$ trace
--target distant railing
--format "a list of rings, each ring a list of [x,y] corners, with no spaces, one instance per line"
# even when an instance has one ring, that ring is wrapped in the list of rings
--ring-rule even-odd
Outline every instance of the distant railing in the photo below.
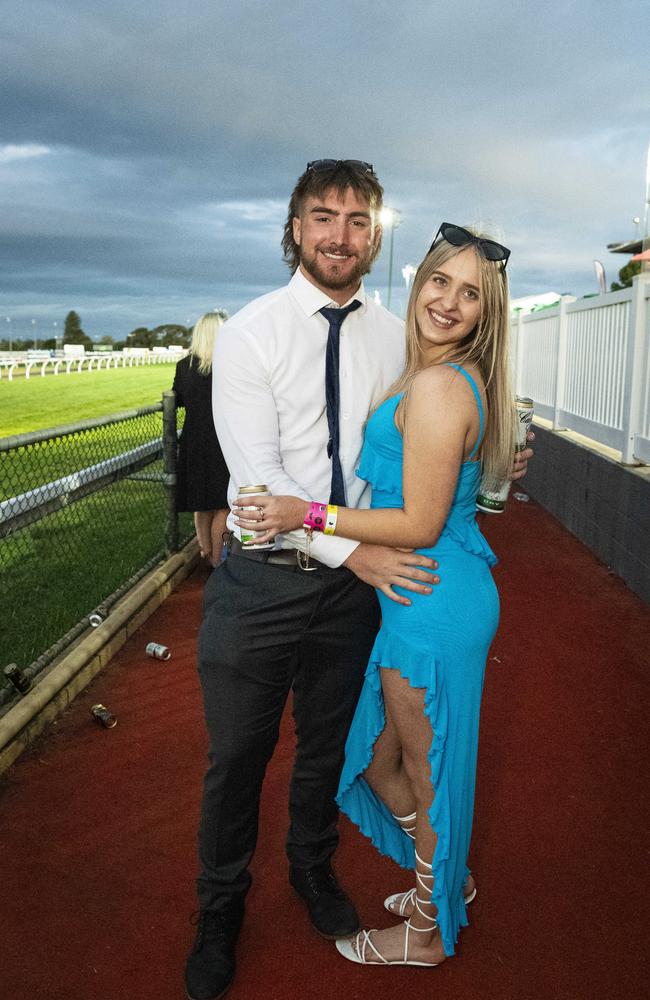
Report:
[[[168,363],[176,363],[187,352],[168,350],[164,348],[127,348],[123,351],[94,353],[79,355],[52,354],[48,352],[34,351],[0,355],[0,381],[5,371],[9,380],[12,381],[16,370],[24,371],[24,377],[29,379],[34,369],[43,377],[47,374],[55,375],[77,373],[94,370]]]
[[[564,295],[557,307],[519,316],[512,323],[517,393],[534,398],[536,414],[551,421],[554,429],[569,429],[619,451],[624,464],[650,463],[650,277],[637,276],[632,288],[580,300]]]

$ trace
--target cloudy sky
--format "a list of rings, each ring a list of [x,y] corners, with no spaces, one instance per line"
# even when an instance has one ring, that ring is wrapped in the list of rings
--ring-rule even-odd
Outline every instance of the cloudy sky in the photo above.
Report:
[[[486,225],[511,247],[511,289],[515,296],[551,290],[581,295],[597,290],[592,259],[604,262],[609,283],[625,260],[607,251],[605,244],[635,236],[634,217],[644,213],[646,159],[650,134],[650,19],[646,0],[526,0],[498,3],[493,0],[304,0],[155,0],[18,0],[4,4],[0,46],[5,110],[0,138],[0,233],[2,265],[1,318],[16,336],[51,336],[70,308],[78,311],[89,335],[122,337],[136,326],[191,321],[215,306],[234,311],[252,297],[283,283],[288,277],[279,246],[289,192],[308,160],[324,156],[372,161],[385,188],[387,203],[401,212],[401,226],[394,232],[394,309],[404,308],[403,265],[418,262],[441,220]],[[386,240],[383,254],[366,284],[386,300],[389,248]]]

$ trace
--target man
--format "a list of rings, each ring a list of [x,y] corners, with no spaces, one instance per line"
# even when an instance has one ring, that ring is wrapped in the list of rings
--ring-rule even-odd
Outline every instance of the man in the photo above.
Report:
[[[226,991],[235,973],[234,948],[243,918],[245,895],[252,881],[247,869],[255,849],[260,792],[266,766],[276,746],[280,717],[291,689],[298,745],[290,790],[289,881],[306,905],[314,928],[328,939],[350,935],[360,926],[355,909],[336,881],[329,862],[337,844],[335,795],[343,758],[344,745],[378,625],[378,607],[372,587],[378,587],[401,603],[409,603],[391,587],[430,594],[437,564],[419,555],[318,534],[307,557],[305,533],[299,530],[277,539],[275,550],[245,550],[235,539],[229,559],[213,574],[206,588],[204,618],[199,641],[199,664],[210,744],[200,830],[199,929],[185,972],[190,1000],[212,1000]],[[231,473],[230,502],[243,485],[265,484],[272,493],[367,506],[369,487],[355,476],[366,419],[403,368],[403,324],[366,295],[362,281],[380,250],[382,190],[370,163],[324,160],[310,163],[292,193],[282,247],[293,276],[288,286],[251,302],[223,326],[216,343],[213,367],[213,408],[218,436]]]

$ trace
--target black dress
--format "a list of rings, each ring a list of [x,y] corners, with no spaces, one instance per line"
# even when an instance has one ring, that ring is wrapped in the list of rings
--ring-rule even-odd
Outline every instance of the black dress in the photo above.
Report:
[[[185,407],[185,419],[179,442],[177,466],[177,494],[176,509],[180,512],[204,511],[228,508],[227,493],[229,473],[215,432],[211,403],[212,376],[199,373],[197,360],[188,355],[177,363],[173,385],[176,396],[176,405]]]

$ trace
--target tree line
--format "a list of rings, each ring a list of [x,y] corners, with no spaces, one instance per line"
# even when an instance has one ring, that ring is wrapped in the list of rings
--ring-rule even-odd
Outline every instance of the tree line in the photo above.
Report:
[[[83,330],[79,314],[72,309],[65,318],[62,338],[53,337],[43,338],[9,338],[0,339],[0,350],[19,349],[31,349],[37,346],[45,350],[55,350],[59,343],[80,344],[90,351],[96,344],[105,345],[120,350],[126,347],[142,347],[151,348],[157,346],[165,347],[175,345],[189,347],[192,330],[184,325],[169,323],[160,325],[152,329],[139,327],[130,332],[122,341],[107,335],[95,341]]]

